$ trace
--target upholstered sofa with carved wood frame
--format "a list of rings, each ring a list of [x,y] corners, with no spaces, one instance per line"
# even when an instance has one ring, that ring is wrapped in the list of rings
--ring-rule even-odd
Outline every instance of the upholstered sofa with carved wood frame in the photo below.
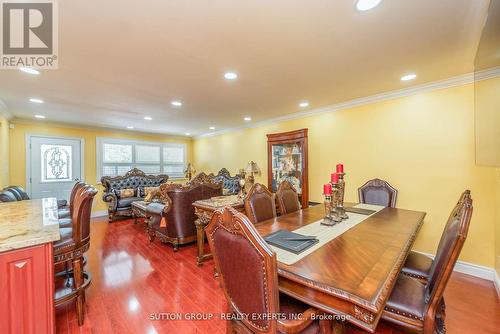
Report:
[[[108,204],[108,212],[109,222],[112,222],[116,216],[132,216],[132,202],[137,201],[142,201],[145,195],[144,190],[145,187],[158,187],[161,185],[166,183],[168,179],[168,175],[147,175],[142,171],[136,168],[134,168],[122,176],[113,177],[105,176],[101,178],[101,182],[104,188],[103,193],[103,200]],[[120,198],[120,191],[125,189],[134,189],[134,196],[125,198]]]
[[[215,183],[221,183],[223,190],[223,195],[233,195],[238,194],[241,188],[240,184],[240,180],[241,180],[243,176],[239,174],[235,175],[236,176],[231,176],[229,171],[225,168],[222,168],[217,175],[210,174],[210,176]]]
[[[195,220],[197,219],[193,205],[195,201],[207,199],[222,195],[222,184],[214,181],[211,176],[201,172],[186,185],[176,184],[164,184],[160,186],[160,198],[163,203],[152,203],[147,206],[146,213],[150,218],[148,221],[148,230],[150,242],[157,238],[164,243],[169,243],[173,245],[175,251],[177,251],[179,246],[185,244],[196,241],[196,233]]]

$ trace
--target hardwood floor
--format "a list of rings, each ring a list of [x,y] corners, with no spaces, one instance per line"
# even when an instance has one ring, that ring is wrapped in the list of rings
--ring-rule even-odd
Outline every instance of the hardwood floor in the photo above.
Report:
[[[56,311],[57,333],[208,333],[212,334],[225,333],[225,322],[220,319],[194,321],[180,320],[173,321],[161,320],[151,320],[151,315],[164,312],[172,314],[179,313],[219,314],[225,311],[226,303],[222,292],[213,276],[213,260],[209,261],[202,267],[195,266],[196,244],[180,247],[178,252],[174,253],[171,246],[161,244],[159,241],[149,242],[141,223],[134,225],[130,219],[109,224],[102,220],[91,223],[91,247],[88,253],[88,266],[93,278],[92,285],[87,291],[86,313],[84,326],[78,327],[74,303],[59,307]],[[493,334],[499,333],[500,323],[500,301],[491,282],[460,274],[454,273],[445,293],[447,306],[447,332],[452,334],[471,333]],[[381,322],[377,330],[377,334],[394,334],[398,333]],[[349,328],[348,333],[365,333],[354,328]]]

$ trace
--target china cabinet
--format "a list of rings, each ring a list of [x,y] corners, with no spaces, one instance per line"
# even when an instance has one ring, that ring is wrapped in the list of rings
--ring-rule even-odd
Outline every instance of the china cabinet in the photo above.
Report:
[[[302,207],[307,209],[308,205],[308,129],[301,129],[301,130],[272,134],[267,134],[268,142],[268,187],[272,192],[276,192],[279,185],[283,180],[287,180],[294,186],[298,193]]]

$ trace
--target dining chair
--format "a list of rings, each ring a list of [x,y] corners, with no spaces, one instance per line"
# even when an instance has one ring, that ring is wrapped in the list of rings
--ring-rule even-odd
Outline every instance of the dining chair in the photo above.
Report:
[[[258,183],[254,183],[250,189],[244,199],[244,205],[247,217],[251,220],[254,224],[262,221],[276,217],[276,211],[275,196],[268,190],[266,186]]]
[[[396,206],[397,194],[399,192],[386,181],[377,178],[368,181],[358,189],[359,201],[361,203],[371,204],[394,208]]]
[[[71,218],[73,223],[72,227],[60,228],[60,233],[61,239],[53,243],[54,259],[54,265],[65,264],[70,261],[72,269],[69,273],[68,270],[56,273],[56,278],[66,275],[66,289],[61,293],[56,292],[55,301],[55,307],[76,299],[76,310],[79,325],[83,325],[84,314],[85,289],[89,287],[91,280],[91,275],[83,270],[83,255],[89,249],[90,241],[90,219],[93,199],[98,191],[92,186],[86,185],[75,195],[73,212]]]
[[[458,205],[457,209],[453,211],[447,223],[442,244],[431,266],[428,283],[424,285],[418,280],[402,274],[398,278],[381,318],[405,332],[428,334],[445,333],[445,306],[443,294],[467,236],[473,209],[470,192],[466,191],[463,202]]]
[[[327,321],[318,322],[311,319],[317,314],[317,310],[299,301],[280,293],[278,289],[277,261],[276,255],[259,234],[248,217],[230,207],[215,211],[206,230],[207,237],[215,262],[221,285],[228,304],[228,313],[232,315],[227,323],[228,329],[226,333],[328,333],[331,329],[331,322]],[[291,314],[303,314],[302,319],[291,320]],[[272,317],[279,314],[281,317]]]
[[[433,261],[431,258],[424,254],[413,251],[411,251],[408,256],[402,269],[402,273],[408,276],[415,278],[419,280],[425,284],[428,282],[429,276]],[[469,196],[471,191],[467,190],[463,192],[454,208],[453,209],[448,219],[440,239],[436,253],[438,253],[444,244],[445,234],[448,228],[448,224],[450,224],[453,220],[451,219],[461,207],[465,199]]]
[[[283,215],[297,211],[301,209],[299,198],[296,190],[290,182],[283,180],[279,185],[278,189],[276,193],[276,197],[280,214]]]

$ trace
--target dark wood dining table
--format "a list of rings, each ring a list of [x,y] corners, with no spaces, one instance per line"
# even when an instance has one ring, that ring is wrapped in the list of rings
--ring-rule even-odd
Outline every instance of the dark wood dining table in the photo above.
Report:
[[[385,208],[383,209],[293,264],[287,265],[278,261],[278,278],[280,291],[329,314],[333,314],[344,318],[349,322],[369,332],[374,332],[399,274],[421,226],[426,213],[396,208]],[[304,226],[319,221],[324,215],[324,206],[318,205],[256,224],[257,231],[263,236],[282,229],[292,231]],[[336,322],[340,326],[342,322]]]

